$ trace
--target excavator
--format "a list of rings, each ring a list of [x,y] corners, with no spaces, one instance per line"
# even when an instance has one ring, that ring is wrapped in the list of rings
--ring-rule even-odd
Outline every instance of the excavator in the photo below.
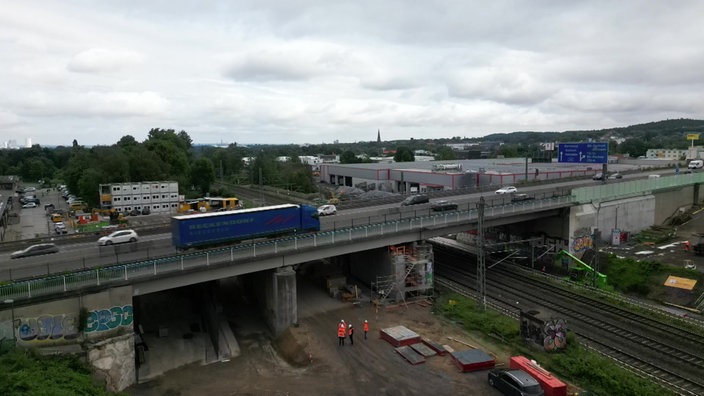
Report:
[[[580,266],[570,268],[570,277],[579,280],[587,281],[593,278],[594,274],[596,273],[596,283],[598,287],[602,288],[606,286],[607,282],[607,276],[597,271],[592,267],[587,264],[580,259],[565,250],[562,250],[555,255],[559,258],[563,258],[565,257],[580,265]]]

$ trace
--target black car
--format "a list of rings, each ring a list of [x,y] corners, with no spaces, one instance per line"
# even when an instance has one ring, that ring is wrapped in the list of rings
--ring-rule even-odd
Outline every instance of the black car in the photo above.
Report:
[[[503,395],[512,396],[544,396],[544,392],[537,380],[523,370],[515,369],[505,370],[507,369],[495,369],[488,372],[488,381],[490,385],[501,391]]]
[[[17,251],[11,254],[11,259],[14,259],[47,254],[55,253],[59,252],[59,248],[55,244],[51,243],[47,243],[43,244],[38,244],[30,246],[23,250]]]
[[[604,180],[605,177],[603,173],[601,172],[600,172],[596,174],[591,178],[594,180],[600,180],[598,181]]]
[[[432,204],[431,210],[436,211],[455,211],[458,209],[458,205],[455,203],[447,201],[437,201]]]

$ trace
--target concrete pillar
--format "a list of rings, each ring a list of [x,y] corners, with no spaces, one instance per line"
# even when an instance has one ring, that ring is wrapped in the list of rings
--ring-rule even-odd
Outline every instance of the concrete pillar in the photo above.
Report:
[[[273,317],[270,319],[273,332],[278,336],[292,324],[298,322],[297,312],[296,273],[291,266],[276,269],[272,279],[273,284],[271,296],[272,300],[269,305],[272,309]]]

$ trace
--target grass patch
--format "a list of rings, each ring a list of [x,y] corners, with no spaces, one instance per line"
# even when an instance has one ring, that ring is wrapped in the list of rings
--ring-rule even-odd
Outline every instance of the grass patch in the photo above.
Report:
[[[660,396],[677,395],[655,383],[634,375],[618,366],[613,361],[579,345],[573,333],[569,332],[567,348],[561,352],[549,353],[526,343],[519,334],[519,325],[517,321],[491,310],[483,311],[475,301],[454,293],[443,293],[436,300],[436,309],[447,318],[459,324],[466,330],[502,339],[507,345],[513,355],[522,355],[535,360],[564,381],[584,390],[579,395]]]
[[[45,395],[60,396],[89,395],[93,396],[114,395],[95,383],[89,367],[75,356],[67,355],[59,355],[43,356],[30,349],[13,348],[0,356],[0,394],[9,395],[43,396]]]

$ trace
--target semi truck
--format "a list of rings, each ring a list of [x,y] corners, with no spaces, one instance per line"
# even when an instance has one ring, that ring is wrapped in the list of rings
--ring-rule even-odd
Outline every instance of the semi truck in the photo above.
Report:
[[[305,232],[315,232],[320,230],[320,223],[316,207],[311,206],[292,204],[279,205],[231,211],[214,212],[172,216],[171,221],[172,243],[175,248],[181,250],[192,248],[202,248],[232,243],[255,238],[277,236]]]

